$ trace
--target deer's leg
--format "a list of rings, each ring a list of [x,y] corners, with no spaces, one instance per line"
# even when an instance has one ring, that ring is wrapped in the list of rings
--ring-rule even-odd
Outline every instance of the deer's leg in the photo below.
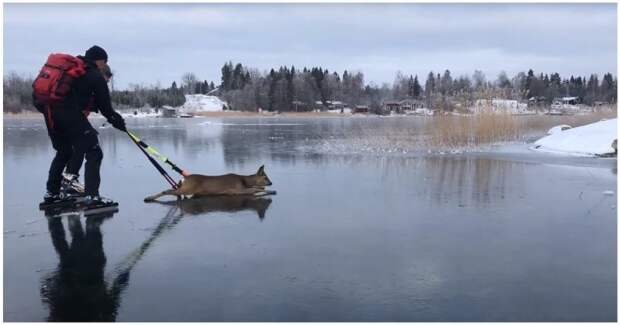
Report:
[[[276,194],[276,191],[262,190],[260,191],[258,191],[253,194],[255,196],[261,196],[272,195]]]
[[[174,195],[178,197],[180,196],[180,193],[176,192],[178,191],[174,189],[168,189],[170,190],[166,190],[154,195],[146,197],[143,201],[148,202],[153,201],[162,196],[167,195]]]

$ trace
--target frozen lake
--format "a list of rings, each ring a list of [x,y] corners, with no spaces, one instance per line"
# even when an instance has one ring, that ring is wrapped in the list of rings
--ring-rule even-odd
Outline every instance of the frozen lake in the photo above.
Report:
[[[142,321],[616,321],[617,298],[616,203],[617,172],[615,159],[569,158],[530,152],[518,145],[513,149],[451,155],[360,155],[322,150],[332,137],[353,133],[366,124],[380,130],[408,123],[414,128],[424,123],[424,119],[364,118],[257,118],[201,119],[128,119],[128,127],[184,169],[200,174],[253,173],[263,164],[278,194],[259,200],[202,200],[173,204],[143,203],[143,198],[166,188],[166,183],[125,134],[109,128],[99,129],[103,155],[101,194],[118,200],[120,211],[109,218],[57,218],[48,220],[38,209],[53,152],[42,119],[4,119],[4,321],[89,320]]]

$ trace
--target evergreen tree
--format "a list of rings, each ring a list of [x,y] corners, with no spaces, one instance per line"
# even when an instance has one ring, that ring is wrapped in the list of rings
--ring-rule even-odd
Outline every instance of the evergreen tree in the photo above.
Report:
[[[420,84],[418,80],[418,76],[416,75],[415,75],[413,83],[413,97],[416,99],[418,99],[422,93],[422,89]]]
[[[414,87],[414,80],[412,75],[411,74],[407,82],[407,95],[409,98],[413,98],[415,97],[414,92],[415,94]]]
[[[426,106],[429,108],[432,108],[433,101],[433,97],[435,92],[435,80],[433,72],[431,70],[428,75],[425,85]]]
[[[268,99],[268,110],[270,111],[274,111],[276,103],[276,93],[277,75],[273,68],[270,70],[269,77]]]
[[[232,62],[227,62],[229,63],[225,63],[221,70],[222,76],[222,81],[221,85],[222,89],[226,91],[232,89],[233,79]]]
[[[598,77],[596,74],[592,74],[589,79],[587,83],[586,90],[586,94],[584,98],[585,103],[589,105],[593,105],[595,101],[599,100],[598,99],[599,91],[599,86]]]
[[[600,96],[602,101],[610,102],[614,102],[615,95],[616,91],[615,90],[613,76],[610,74],[612,73],[608,73],[603,76],[603,79],[601,85],[601,96]]]
[[[453,83],[450,71],[449,70],[445,70],[445,71],[442,78],[441,79],[441,91],[443,95],[451,95],[452,93],[452,83]]]
[[[527,98],[528,97],[533,97],[532,92],[532,85],[534,81],[536,78],[532,69],[528,70],[527,76],[525,80],[524,90],[525,90]]]
[[[497,84],[499,88],[504,89],[511,88],[512,86],[510,80],[507,75],[505,71],[501,71],[498,76]]]

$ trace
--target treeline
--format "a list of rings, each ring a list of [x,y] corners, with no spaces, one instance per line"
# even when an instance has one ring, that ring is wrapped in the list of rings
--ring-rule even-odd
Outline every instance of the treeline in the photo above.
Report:
[[[336,72],[331,72],[319,67],[305,68],[298,70],[294,67],[283,66],[278,69],[272,69],[268,72],[263,72],[245,67],[241,64],[236,64],[232,70],[233,64],[229,62],[222,67],[222,82],[219,91],[221,97],[230,104],[231,109],[235,110],[254,111],[261,109],[271,111],[308,111],[314,109],[318,100],[320,106],[328,107],[328,101],[342,101],[352,105],[364,104],[369,97],[365,88],[371,87],[364,85],[364,75],[360,72],[349,72],[345,70],[341,76]]]
[[[371,111],[379,112],[384,101],[416,100],[430,108],[444,110],[453,110],[459,107],[469,107],[479,99],[503,98],[526,102],[532,99],[539,105],[550,105],[556,97],[578,97],[585,105],[594,105],[596,101],[615,104],[617,100],[617,79],[610,73],[606,73],[600,81],[595,73],[586,78],[582,76],[563,78],[557,73],[547,74],[536,74],[530,69],[527,73],[521,72],[511,78],[505,72],[501,72],[495,80],[488,80],[482,71],[475,71],[472,76],[463,76],[453,77],[449,70],[439,73],[429,72],[423,87],[417,75],[408,75],[398,72],[392,85],[384,84],[380,86],[364,83],[364,75],[360,72],[352,73],[346,70],[341,75],[319,67],[298,69],[285,66],[262,73],[255,69],[250,69],[239,63],[234,66],[229,62],[222,67],[222,87],[219,94],[231,105],[231,109],[255,111],[261,109],[272,111],[296,111],[328,108],[330,102],[340,101],[351,107],[358,105],[368,105]]]
[[[173,82],[170,87],[165,88],[158,85],[145,86],[133,84],[129,86],[127,90],[116,90],[112,89],[110,94],[113,105],[119,108],[140,108],[145,107],[160,108],[164,106],[178,107],[185,104],[185,94],[206,94],[214,90],[216,87],[213,81],[198,81],[194,74],[188,73],[182,76],[182,85],[178,86],[176,82]],[[35,111],[32,101],[32,88],[33,78],[29,77],[23,77],[13,72],[4,76],[4,81],[3,88],[4,92],[3,103],[5,112]]]
[[[36,111],[32,103],[32,87],[33,79],[31,78],[23,77],[14,72],[12,72],[3,77],[3,111],[6,112],[17,113],[23,111]]]
[[[169,88],[161,88],[157,86],[148,87],[137,85],[131,85],[129,90],[117,91],[111,91],[111,100],[114,105],[120,108],[139,108],[147,106],[147,105],[154,108],[160,108],[166,105],[175,107],[183,105],[185,102],[185,97],[182,89],[176,86],[178,85],[174,81]]]
[[[393,84],[376,85],[372,82],[366,85],[362,71],[344,71],[340,74],[320,67],[298,69],[293,66],[285,66],[261,72],[238,63],[226,62],[221,69],[221,81],[216,85],[214,81],[200,80],[192,72],[182,75],[180,85],[174,82],[168,87],[132,85],[126,90],[111,90],[112,103],[120,108],[138,108],[147,106],[158,108],[166,105],[176,107],[184,104],[186,94],[214,94],[225,100],[233,110],[256,111],[260,109],[270,111],[306,111],[329,108],[332,102],[339,101],[352,108],[357,105],[369,106],[371,112],[380,113],[384,101],[414,100],[431,109],[450,110],[469,107],[478,99],[504,98],[526,102],[533,97],[538,105],[550,105],[554,98],[567,96],[578,97],[585,105],[593,105],[597,102],[616,104],[617,100],[617,78],[607,72],[600,80],[598,75],[561,77],[558,73],[536,73],[532,70],[517,73],[513,78],[502,72],[492,80],[488,80],[482,71],[475,71],[472,76],[464,75],[453,77],[449,69],[441,73],[429,72],[423,83],[417,75],[407,75],[397,71]],[[21,77],[14,72],[4,76],[4,112],[18,112],[24,110],[35,110],[31,102],[32,78]]]
[[[163,88],[157,85],[155,86],[130,85],[128,90],[119,91],[115,90],[111,91],[112,102],[122,108],[126,107],[137,108],[148,106],[154,108],[160,108],[164,106],[179,107],[185,103],[185,95],[190,94],[207,94],[217,88],[213,81],[209,82],[206,80],[201,81],[192,73],[186,73],[181,78],[181,86],[177,85],[176,81],[172,82],[171,86],[167,88]]]

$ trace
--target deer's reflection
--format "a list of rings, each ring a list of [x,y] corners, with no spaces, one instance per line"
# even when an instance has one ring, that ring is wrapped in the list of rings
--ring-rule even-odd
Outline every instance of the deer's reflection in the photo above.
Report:
[[[261,221],[265,218],[267,210],[272,202],[271,198],[248,196],[211,196],[207,197],[199,197],[188,199],[173,201],[156,201],[161,204],[176,206],[180,208],[182,213],[191,215],[210,214],[208,213],[221,212],[234,213],[244,211],[255,211]]]
[[[67,219],[68,229],[71,235],[71,244],[67,240],[65,230],[61,218],[48,217],[48,226],[53,246],[59,257],[59,265],[55,271],[43,278],[41,286],[41,296],[44,303],[48,305],[50,313],[47,321],[115,321],[121,292],[128,282],[128,274],[120,274],[109,283],[104,277],[104,270],[106,263],[106,258],[103,248],[102,234],[100,228],[101,224],[113,215],[110,214],[87,217],[85,227],[83,227],[79,216],[72,216]]]

